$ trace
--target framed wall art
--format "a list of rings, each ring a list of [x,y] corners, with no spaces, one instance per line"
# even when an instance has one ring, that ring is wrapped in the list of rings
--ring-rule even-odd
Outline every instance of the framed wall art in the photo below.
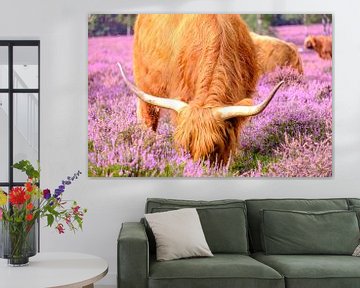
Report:
[[[137,15],[90,14],[88,20],[88,177],[328,177],[332,177],[332,129],[333,125],[332,96],[332,14],[141,14]]]

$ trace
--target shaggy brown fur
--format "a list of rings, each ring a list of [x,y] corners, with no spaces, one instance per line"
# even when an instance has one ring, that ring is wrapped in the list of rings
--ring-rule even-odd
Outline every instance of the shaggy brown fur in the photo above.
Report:
[[[298,52],[298,49],[296,45],[273,37],[260,35],[252,32],[250,34],[255,45],[260,68],[263,74],[274,71],[278,67],[290,67],[296,70],[301,74],[303,74],[303,67],[301,58]]]
[[[134,72],[136,85],[148,93],[160,97],[178,99],[186,102],[190,105],[176,115],[176,127],[174,137],[176,145],[187,149],[195,160],[207,157],[221,161],[226,162],[231,151],[235,151],[238,141],[238,136],[247,117],[241,117],[225,121],[215,117],[209,108],[240,104],[245,105],[252,105],[251,97],[256,87],[259,76],[259,71],[253,44],[246,25],[238,15],[163,15],[152,15],[138,15],[135,27],[134,55]],[[149,128],[156,130],[159,116],[159,109],[139,100],[138,114]]]
[[[318,35],[314,36],[309,36],[305,39],[304,43],[304,47],[309,49],[313,49],[318,53],[319,57],[323,59],[328,60],[332,59],[332,36],[329,36]]]

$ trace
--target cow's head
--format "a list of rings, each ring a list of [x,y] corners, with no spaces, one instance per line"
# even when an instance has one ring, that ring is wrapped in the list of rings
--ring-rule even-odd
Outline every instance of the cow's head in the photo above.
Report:
[[[118,64],[120,71],[125,82],[132,92],[139,98],[145,102],[163,108],[170,109],[176,112],[176,126],[174,135],[174,139],[177,146],[189,151],[194,160],[208,158],[213,162],[226,163],[231,152],[235,150],[237,145],[238,133],[248,117],[256,115],[260,113],[265,109],[280,87],[284,82],[282,81],[277,85],[266,99],[257,105],[252,105],[252,99],[246,98],[242,100],[234,106],[214,107],[201,107],[189,104],[180,100],[163,98],[147,94],[129,81],[126,76],[120,64]]]
[[[308,49],[315,49],[316,45],[316,38],[313,36],[309,36],[305,38],[304,43],[304,47]]]

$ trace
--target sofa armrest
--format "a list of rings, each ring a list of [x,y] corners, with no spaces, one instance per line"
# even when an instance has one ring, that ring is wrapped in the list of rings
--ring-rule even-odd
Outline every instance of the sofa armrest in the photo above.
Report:
[[[144,225],[140,223],[133,222],[131,223],[123,223],[119,234],[117,246],[118,268],[118,288],[145,288],[148,286],[149,264],[149,247],[148,240]]]

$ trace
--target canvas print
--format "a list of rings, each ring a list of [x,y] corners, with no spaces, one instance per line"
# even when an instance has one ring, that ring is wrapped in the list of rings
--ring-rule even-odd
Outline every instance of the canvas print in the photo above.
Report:
[[[332,14],[324,14],[142,14],[136,15],[90,14],[88,20],[88,177],[332,177]]]

